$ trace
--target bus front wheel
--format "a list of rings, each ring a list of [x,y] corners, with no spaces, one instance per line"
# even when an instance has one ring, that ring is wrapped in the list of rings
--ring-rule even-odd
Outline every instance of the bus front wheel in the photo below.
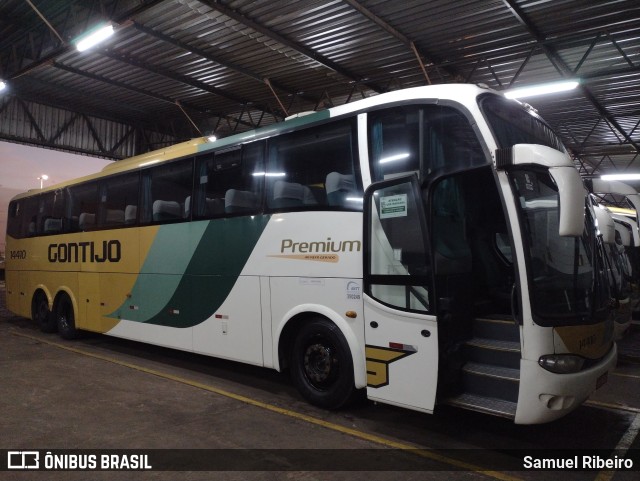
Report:
[[[49,305],[47,297],[44,292],[38,291],[34,297],[32,304],[32,319],[39,327],[42,332],[49,333],[57,332],[57,325],[56,320],[49,308]]]
[[[79,332],[75,326],[75,319],[73,306],[71,300],[65,295],[63,295],[56,304],[55,309],[55,316],[58,332],[61,337],[68,340],[79,338]]]
[[[336,325],[326,319],[318,318],[303,324],[296,336],[291,354],[291,375],[294,384],[304,398],[312,404],[328,409],[337,409],[344,406],[354,397],[355,391],[353,368],[353,363],[349,347],[346,340]]]

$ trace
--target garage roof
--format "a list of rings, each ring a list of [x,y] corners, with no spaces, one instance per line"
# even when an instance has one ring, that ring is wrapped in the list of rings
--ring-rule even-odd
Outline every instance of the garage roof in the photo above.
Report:
[[[118,159],[214,131],[219,136],[277,122],[294,113],[338,105],[382,92],[420,85],[455,82],[483,83],[497,90],[577,77],[582,85],[572,92],[528,100],[561,136],[584,176],[640,169],[640,5],[637,1],[599,0],[401,0],[294,0],[102,0],[98,1],[6,0],[0,3],[0,77],[9,86],[0,96],[0,138]],[[101,22],[113,22],[117,32],[109,42],[84,53],[77,52],[72,40]]]

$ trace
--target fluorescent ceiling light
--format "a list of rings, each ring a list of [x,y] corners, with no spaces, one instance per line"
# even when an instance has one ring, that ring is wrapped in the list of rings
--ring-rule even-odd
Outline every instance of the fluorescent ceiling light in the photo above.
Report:
[[[555,82],[513,89],[504,92],[505,97],[512,99],[516,98],[529,97],[571,90],[575,88],[579,85],[579,81],[563,81],[559,82]]]
[[[381,164],[391,162],[408,158],[410,155],[410,153],[400,153],[402,154],[398,154],[387,157],[381,158],[379,162]]]
[[[93,30],[79,38],[76,42],[76,47],[78,51],[82,52],[87,50],[106,40],[114,34],[114,29],[113,25],[107,25]]]
[[[0,81],[0,91],[4,90],[6,87],[6,83],[4,81]]]
[[[613,181],[636,180],[640,180],[640,173],[630,173],[628,174],[616,174],[602,175],[600,178],[605,181]]]
[[[286,176],[286,173],[280,172],[256,172],[251,175],[256,176],[275,177],[282,177]]]

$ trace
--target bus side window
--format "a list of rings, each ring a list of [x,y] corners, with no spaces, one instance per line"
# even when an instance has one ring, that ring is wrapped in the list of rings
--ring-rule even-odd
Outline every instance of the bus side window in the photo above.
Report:
[[[459,111],[453,107],[436,105],[414,105],[383,110],[369,114],[369,120],[371,163],[371,175],[374,182],[418,172],[420,179],[434,174],[439,170],[456,171],[489,164],[478,139],[467,118]]]
[[[21,237],[32,237],[37,235],[38,216],[39,206],[39,196],[35,196],[23,200],[24,204],[23,207],[21,229]]]
[[[386,180],[420,171],[421,155],[419,151],[419,137],[420,115],[418,106],[407,106],[394,108],[369,114],[370,128],[370,141],[372,181]]]
[[[174,222],[188,220],[190,214],[188,207],[192,193],[193,175],[193,158],[183,160],[160,165],[143,172],[142,191],[142,198],[143,210],[140,215],[140,223],[153,223]]]
[[[139,185],[139,172],[131,173],[109,178],[102,182],[101,189],[101,199],[98,226],[103,227],[110,228],[133,225],[137,224],[137,212]]]
[[[425,226],[421,220],[422,215],[421,200],[409,181],[384,187],[377,188],[371,199],[372,204],[368,206],[368,229],[369,257],[367,289],[369,295],[386,304],[402,309],[432,313],[434,308],[430,261],[430,257],[424,240],[426,235]]]
[[[98,210],[98,183],[96,181],[69,187],[68,205],[64,224],[66,232],[73,232],[93,230],[96,225],[96,217]]]
[[[260,141],[201,155],[197,158],[196,185],[196,202],[194,218],[203,219],[221,217],[227,215],[257,213],[261,208],[262,191],[264,180],[264,169],[263,160],[264,142]],[[188,206],[192,206],[189,198]]]
[[[7,235],[16,239],[22,237],[21,232],[22,204],[23,205],[25,200],[19,200],[10,202],[9,207],[8,213],[7,230]]]
[[[272,210],[299,210],[337,208],[344,210],[362,210],[362,190],[356,165],[355,128],[351,120],[315,127],[273,138],[269,142],[269,153],[265,175],[267,182],[267,206]]]
[[[40,201],[37,225],[37,235],[49,235],[62,233],[63,229],[64,203],[64,190],[57,190],[45,194],[40,197]]]

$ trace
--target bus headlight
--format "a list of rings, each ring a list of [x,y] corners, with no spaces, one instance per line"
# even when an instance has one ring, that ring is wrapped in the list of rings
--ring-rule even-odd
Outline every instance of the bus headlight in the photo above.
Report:
[[[541,367],[551,372],[562,374],[579,372],[584,365],[585,359],[575,355],[561,354],[563,355],[545,355],[540,357],[538,362]]]

